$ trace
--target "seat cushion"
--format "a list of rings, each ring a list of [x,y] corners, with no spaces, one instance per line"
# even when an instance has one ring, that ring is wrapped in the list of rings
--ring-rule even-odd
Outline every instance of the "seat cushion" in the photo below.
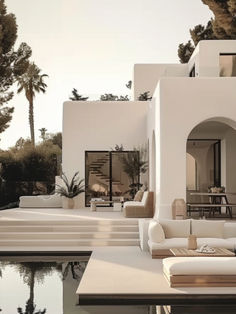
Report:
[[[56,194],[52,194],[54,195],[48,195],[28,196],[21,196],[20,199],[19,207],[24,208],[44,208],[51,207],[58,208],[62,207],[62,197]]]
[[[163,269],[165,273],[171,276],[176,275],[236,275],[236,257],[171,257],[163,260]]]
[[[135,201],[126,201],[128,202],[124,202],[124,208],[128,206],[143,206],[141,202]]]
[[[187,248],[188,240],[187,238],[173,238],[171,239],[166,239],[163,241],[159,243],[155,242],[152,242],[149,238],[148,245],[151,250],[163,249],[180,248]]]
[[[192,219],[191,224],[192,230],[192,234],[196,235],[197,238],[223,238],[224,225],[225,221],[216,221],[202,220],[198,220]]]
[[[165,235],[162,227],[160,223],[153,219],[152,219],[149,224],[148,231],[148,238],[153,242],[155,242],[159,243],[165,240]]]
[[[161,219],[159,221],[163,228],[165,235],[165,237],[166,239],[171,238],[182,238],[186,237],[187,238],[190,234],[191,219],[185,220],[173,220]]]

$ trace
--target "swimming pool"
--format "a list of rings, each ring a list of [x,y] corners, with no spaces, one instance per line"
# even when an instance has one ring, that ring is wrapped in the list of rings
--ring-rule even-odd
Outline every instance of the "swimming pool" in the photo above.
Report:
[[[63,255],[66,253],[59,253],[51,255],[43,252],[37,253],[30,252],[19,255],[14,253],[8,253],[0,255],[0,313],[3,314],[94,314],[127,314],[149,314],[149,306],[79,306],[76,292],[90,257],[91,252],[80,254]]]

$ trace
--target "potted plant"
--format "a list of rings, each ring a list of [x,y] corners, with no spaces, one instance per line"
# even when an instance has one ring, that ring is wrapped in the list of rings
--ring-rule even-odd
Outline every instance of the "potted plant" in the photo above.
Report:
[[[66,173],[62,173],[61,177],[64,184],[61,186],[57,184],[56,183],[57,189],[56,187],[55,193],[59,194],[61,196],[65,197],[67,200],[67,204],[69,209],[75,208],[74,207],[74,198],[80,194],[84,192],[85,192],[83,183],[84,181],[84,179],[79,179],[79,172],[76,172],[70,182],[65,174]]]

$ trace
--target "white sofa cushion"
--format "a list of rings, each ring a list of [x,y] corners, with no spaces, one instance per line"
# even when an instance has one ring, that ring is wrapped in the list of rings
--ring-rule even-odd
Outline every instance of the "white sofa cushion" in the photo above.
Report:
[[[143,194],[141,202],[144,207],[145,205],[147,200],[148,194],[150,192],[146,191],[143,193]]]
[[[236,223],[226,223],[224,224],[223,237],[226,238],[236,238]]]
[[[192,228],[191,233],[195,235],[196,235],[197,238],[223,238],[223,234],[224,226],[225,221],[214,221],[200,220],[196,220],[192,219],[191,224]]]
[[[160,223],[153,219],[152,219],[149,224],[148,231],[148,235],[149,239],[153,242],[155,242],[159,243],[165,240],[165,235],[162,227]]]
[[[230,250],[234,250],[234,243],[232,241],[228,241],[228,239],[216,238],[197,238],[197,245],[199,249],[203,244],[206,244],[210,246],[211,247],[225,248]]]
[[[173,220],[161,219],[159,221],[163,228],[165,235],[165,237],[166,239],[171,238],[182,238],[186,237],[187,238],[190,234],[190,227],[191,219],[185,220]]]
[[[155,242],[152,242],[149,238],[148,245],[151,250],[165,249],[178,248],[187,248],[188,240],[187,238],[172,238],[170,239],[166,239],[163,241],[159,243]]]
[[[234,257],[175,257],[171,257],[163,260],[163,269],[165,273],[171,276],[176,275],[236,275],[236,258]]]
[[[131,206],[143,206],[141,202],[135,201],[126,201],[128,202],[124,202],[124,207]]]

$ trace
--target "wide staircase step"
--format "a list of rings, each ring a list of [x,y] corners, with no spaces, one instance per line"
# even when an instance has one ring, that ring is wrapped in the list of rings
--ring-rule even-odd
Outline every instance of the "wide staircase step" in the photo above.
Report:
[[[98,246],[139,246],[139,239],[138,220],[134,219],[115,219],[111,220],[101,219],[92,219],[90,220],[70,220],[66,221],[60,220],[49,220],[45,221],[33,220],[0,220],[0,248],[13,247],[44,247],[54,246],[58,248],[61,247]]]
[[[65,239],[61,240],[61,239],[56,240],[56,239],[52,240],[44,239],[32,239],[24,240],[6,239],[2,240],[1,238],[0,243],[0,247],[12,246],[17,247],[21,246],[22,247],[27,246],[27,247],[31,246],[33,247],[38,246],[42,247],[47,246],[53,247],[57,246],[62,247],[70,247],[74,246],[78,247],[83,246],[89,247],[90,246],[138,246],[139,244],[139,240],[137,239],[79,239],[81,240]]]

